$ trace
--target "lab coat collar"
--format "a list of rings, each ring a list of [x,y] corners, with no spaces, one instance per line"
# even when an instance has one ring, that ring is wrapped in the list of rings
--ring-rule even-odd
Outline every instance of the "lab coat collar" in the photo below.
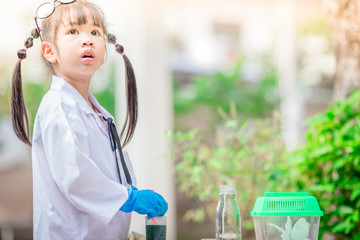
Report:
[[[88,97],[90,101],[95,107],[97,109],[106,117],[111,117],[113,119],[115,118],[104,108],[99,104],[97,100],[93,95],[91,92],[89,92]],[[92,112],[94,112],[93,110]]]
[[[75,98],[75,99],[81,107],[83,111],[87,114],[93,114],[97,116],[97,115],[94,111],[88,104],[86,101],[76,89],[62,78],[54,75],[52,77],[51,89],[62,90],[66,90],[66,92],[70,93],[71,96]],[[88,96],[90,101],[101,113],[107,117],[111,117],[113,118],[111,114],[99,104],[95,97],[89,91]]]

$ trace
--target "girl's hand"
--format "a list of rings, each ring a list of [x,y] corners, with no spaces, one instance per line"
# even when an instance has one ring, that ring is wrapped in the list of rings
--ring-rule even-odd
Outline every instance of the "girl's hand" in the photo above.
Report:
[[[144,190],[138,190],[136,187],[132,186],[128,190],[129,196],[128,200],[124,203],[120,210],[124,212],[130,212],[135,211],[140,214],[147,214],[147,219],[153,218],[157,216],[162,216],[166,213],[168,209],[168,205],[164,198],[159,194],[148,189]]]

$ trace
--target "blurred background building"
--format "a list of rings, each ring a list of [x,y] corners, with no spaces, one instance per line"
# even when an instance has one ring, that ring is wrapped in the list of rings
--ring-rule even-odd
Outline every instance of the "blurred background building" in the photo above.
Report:
[[[169,203],[168,239],[195,239],[214,236],[214,225],[208,218],[202,225],[184,220],[185,210],[194,203],[176,190],[176,183],[173,169],[174,163],[169,156],[169,140],[163,133],[168,130],[198,128],[206,136],[211,120],[207,110],[185,113],[177,112],[173,104],[176,93],[188,100],[194,96],[193,78],[197,76],[211,76],[220,71],[228,71],[240,64],[239,77],[247,84],[258,83],[271,68],[276,74],[276,98],[281,99],[278,108],[282,114],[283,135],[289,149],[295,148],[302,140],[305,129],[304,119],[325,109],[331,99],[335,62],[329,38],[329,32],[321,1],[299,0],[166,0],[121,0],[93,1],[103,9],[109,23],[109,30],[118,37],[134,67],[138,83],[139,104],[140,108],[138,126],[132,142],[127,149],[133,161],[140,188],[153,188],[165,196]],[[19,0],[15,2],[0,0],[0,22],[3,35],[0,46],[0,221],[1,239],[31,239],[32,198],[30,149],[17,140],[11,129],[8,106],[9,86],[12,69],[17,60],[16,51],[21,48],[33,25],[31,21],[36,9],[43,0]],[[112,93],[115,104],[110,103],[120,125],[124,114],[123,83],[123,67],[122,60],[109,45],[107,62],[95,77],[92,86],[94,92],[105,92],[113,84],[116,91]],[[30,86],[26,90],[31,119],[35,115],[38,102],[31,98],[40,99],[49,83],[44,76],[39,50],[40,42],[36,42],[23,63],[24,82]],[[133,213],[132,230],[144,233],[144,217]],[[213,95],[214,99],[222,96]],[[116,79],[114,84],[110,79]]]

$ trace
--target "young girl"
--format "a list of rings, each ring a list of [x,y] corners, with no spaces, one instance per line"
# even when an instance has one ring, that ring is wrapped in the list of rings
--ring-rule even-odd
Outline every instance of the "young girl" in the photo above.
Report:
[[[123,47],[116,42],[115,36],[107,32],[105,19],[98,7],[84,0],[56,0],[41,5],[38,9],[35,19],[37,27],[25,41],[25,48],[18,52],[19,60],[14,70],[12,82],[12,90],[11,109],[14,131],[21,140],[32,147],[33,177],[33,213],[34,239],[127,239],[132,210],[145,215],[149,218],[165,214],[167,210],[167,203],[161,195],[150,190],[139,190],[135,187],[136,181],[127,153],[120,150],[132,139],[137,119],[137,94],[135,78],[131,64],[123,51]],[[105,40],[115,45],[116,51],[122,55],[126,66],[127,114],[124,126],[119,137],[111,116],[97,101],[89,91],[90,80],[94,72],[103,64],[106,51]],[[40,105],[35,119],[32,143],[29,138],[29,124],[22,92],[21,63],[26,57],[27,49],[33,46],[33,40],[40,37],[42,41],[41,50],[46,63],[53,73],[51,88],[43,98]],[[124,140],[121,147],[120,140],[124,135]],[[42,19],[42,24],[37,22]]]

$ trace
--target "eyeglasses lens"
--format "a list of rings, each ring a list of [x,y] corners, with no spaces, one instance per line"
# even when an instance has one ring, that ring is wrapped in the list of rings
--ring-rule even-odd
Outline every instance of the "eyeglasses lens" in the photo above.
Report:
[[[48,2],[44,3],[37,8],[36,14],[37,18],[42,19],[44,19],[48,17],[54,12],[55,8],[55,2],[57,1],[61,3],[62,4],[67,4],[75,2],[77,0],[57,0],[53,2]]]
[[[54,7],[55,7],[53,3],[48,2],[46,3],[45,3],[39,6],[39,7],[36,12],[36,14],[37,18],[42,19],[49,17],[53,12],[54,11]]]
[[[57,0],[61,3],[64,4],[68,4],[76,1],[74,0]]]

